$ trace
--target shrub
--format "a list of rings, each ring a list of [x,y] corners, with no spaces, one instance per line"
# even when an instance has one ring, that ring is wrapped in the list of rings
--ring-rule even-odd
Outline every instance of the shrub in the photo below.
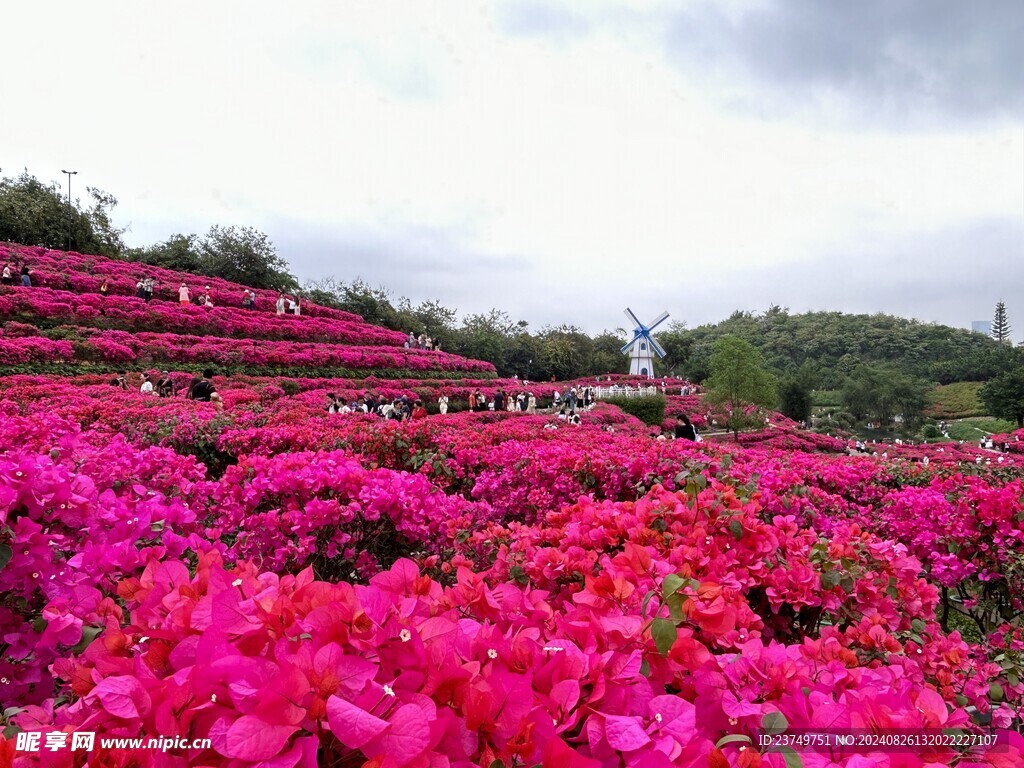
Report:
[[[615,397],[606,399],[605,402],[618,407],[625,412],[638,418],[648,426],[661,425],[665,415],[666,400],[664,395],[657,394],[640,397]]]

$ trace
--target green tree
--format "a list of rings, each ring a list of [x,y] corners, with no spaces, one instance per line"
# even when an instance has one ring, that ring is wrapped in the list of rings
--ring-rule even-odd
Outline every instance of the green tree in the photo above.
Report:
[[[626,341],[624,332],[605,330],[593,339],[593,356],[587,371],[587,375],[598,376],[603,374],[622,373],[627,372],[627,363],[628,359],[620,350]]]
[[[224,227],[215,224],[198,245],[205,274],[259,288],[292,291],[300,286],[289,270],[287,262],[277,254],[276,248],[266,234],[250,227]]]
[[[205,274],[203,257],[199,249],[199,237],[194,234],[174,234],[164,242],[128,251],[127,256],[131,261],[137,261],[163,268],[197,274]]]
[[[61,250],[67,249],[70,222],[71,249],[82,253],[118,257],[122,255],[124,247],[121,237],[125,230],[112,225],[110,213],[117,204],[116,198],[96,188],[86,187],[92,202],[91,208],[83,208],[79,199],[73,199],[70,204],[56,183],[43,184],[26,170],[17,178],[0,178],[0,240]]]
[[[890,424],[897,415],[901,417],[906,428],[913,429],[922,422],[924,410],[928,402],[927,397],[930,386],[927,381],[907,374],[891,366],[860,365],[844,383],[841,396],[845,409],[859,421],[871,417],[884,426]]]
[[[709,364],[710,375],[705,384],[705,396],[713,404],[726,406],[728,413],[726,425],[738,441],[738,430],[751,422],[746,412],[753,406],[770,407],[776,404],[776,381],[774,376],[764,368],[762,356],[750,343],[733,336],[726,336],[716,342]]]
[[[1011,339],[1010,335],[1012,330],[1009,323],[1005,303],[1002,301],[998,301],[996,306],[991,331],[991,335],[998,343],[1010,343]]]
[[[779,387],[780,410],[785,416],[798,422],[810,421],[812,409],[812,393],[816,378],[812,366],[808,360],[801,368],[797,374],[790,374],[783,378]]]
[[[1024,428],[1024,364],[999,375],[981,387],[979,394],[980,398],[992,415],[1015,422],[1018,428]]]

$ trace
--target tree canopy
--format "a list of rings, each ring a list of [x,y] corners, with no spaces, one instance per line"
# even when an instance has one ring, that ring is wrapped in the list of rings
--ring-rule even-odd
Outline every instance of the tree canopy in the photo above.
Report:
[[[777,382],[774,376],[765,369],[760,352],[747,341],[733,336],[726,336],[716,341],[713,353],[709,362],[710,375],[705,383],[706,398],[712,403],[725,405],[728,411],[727,426],[737,438],[739,429],[750,422],[748,411],[751,406],[772,407],[776,405]]]
[[[79,198],[73,198],[71,203],[56,183],[45,185],[26,171],[14,178],[0,178],[0,240],[64,250],[69,248],[78,252],[113,257],[120,256],[124,248],[121,236],[125,230],[116,227],[111,223],[110,212],[117,204],[116,198],[96,188],[86,187],[92,206],[83,208]]]
[[[896,365],[909,374],[940,383],[987,380],[1006,369],[1006,347],[983,334],[933,323],[924,323],[884,314],[858,315],[835,312],[813,312],[792,315],[784,308],[774,306],[764,313],[736,312],[722,322],[691,329],[675,325],[657,338],[672,358],[667,361],[676,371],[693,380],[701,381],[710,374],[709,363],[716,341],[730,335],[746,340],[760,351],[767,366],[779,375],[795,374],[809,360],[816,369],[818,388],[840,389],[848,376],[862,363]]]
[[[1015,422],[1018,428],[1024,428],[1024,364],[1019,364],[1013,368],[997,376],[982,387],[979,393],[980,398],[992,415]]]

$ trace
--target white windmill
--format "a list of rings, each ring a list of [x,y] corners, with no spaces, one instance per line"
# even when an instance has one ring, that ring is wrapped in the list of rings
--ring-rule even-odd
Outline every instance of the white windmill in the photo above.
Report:
[[[633,338],[621,348],[621,352],[630,354],[630,374],[650,377],[654,375],[654,353],[660,358],[664,358],[666,353],[651,336],[652,331],[669,317],[669,313],[665,312],[645,327],[628,307],[624,312],[636,326]]]

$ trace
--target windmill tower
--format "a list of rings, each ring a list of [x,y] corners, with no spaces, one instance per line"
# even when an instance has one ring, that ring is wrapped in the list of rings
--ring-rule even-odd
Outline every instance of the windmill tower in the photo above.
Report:
[[[621,352],[630,355],[630,374],[650,377],[654,375],[654,354],[663,359],[666,353],[650,335],[654,328],[664,322],[669,316],[667,311],[646,326],[640,322],[628,307],[625,311],[628,318],[635,324],[634,335],[632,340],[622,347]]]

